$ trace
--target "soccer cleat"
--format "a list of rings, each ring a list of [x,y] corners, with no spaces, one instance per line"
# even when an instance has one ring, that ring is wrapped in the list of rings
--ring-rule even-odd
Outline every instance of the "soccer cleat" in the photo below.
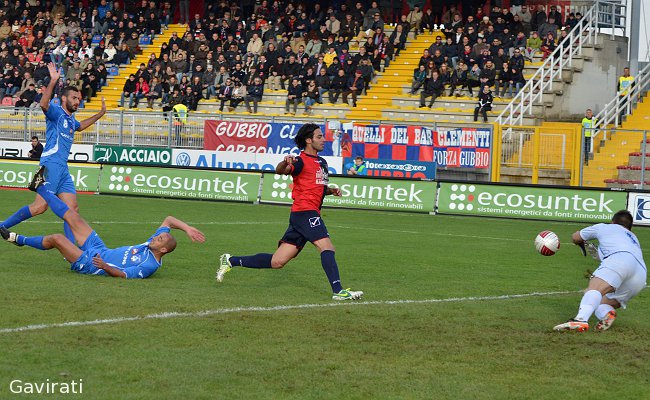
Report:
[[[4,240],[9,242],[17,246],[21,246],[23,245],[19,245],[16,241],[17,235],[15,232],[11,232],[7,229],[4,227],[0,227],[0,235]]]
[[[552,330],[559,331],[572,331],[583,332],[588,330],[589,326],[588,322],[574,319],[570,319],[565,323],[557,325]]]
[[[333,293],[332,299],[340,301],[345,300],[356,300],[360,299],[363,295],[363,291],[352,291],[348,288],[349,289],[344,289],[337,293]]]
[[[40,187],[45,181],[44,174],[45,170],[45,166],[41,166],[38,171],[34,174],[33,178],[28,187],[29,190],[36,192],[39,186]]]
[[[224,278],[224,275],[232,269],[232,265],[231,265],[229,260],[231,256],[230,254],[226,253],[225,253],[220,256],[220,264],[219,268],[216,273],[216,278],[218,282],[222,282]]]
[[[608,312],[604,318],[598,322],[598,323],[595,327],[596,332],[597,331],[604,331],[610,328],[617,316],[617,314],[615,310],[611,310],[613,311]]]

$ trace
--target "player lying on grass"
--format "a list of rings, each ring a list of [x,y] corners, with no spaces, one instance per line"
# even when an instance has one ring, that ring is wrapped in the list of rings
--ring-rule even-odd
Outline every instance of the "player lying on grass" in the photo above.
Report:
[[[320,213],[324,197],[328,195],[342,196],[339,188],[329,186],[328,167],[326,160],[318,156],[318,152],[324,149],[325,139],[319,125],[308,123],[301,127],[294,140],[301,152],[300,156],[287,156],[276,166],[276,174],[292,175],[294,187],[292,191],[293,203],[290,214],[289,225],[274,254],[264,253],[248,256],[232,256],[226,253],[221,255],[219,268],[216,275],[217,281],[222,282],[226,273],[233,267],[262,268],[281,268],[298,255],[306,243],[310,242],[319,250],[321,263],[333,291],[332,298],[336,300],[355,300],[363,297],[363,292],[346,289],[342,287],[337,264],[335,260],[335,249]]]
[[[44,199],[55,214],[68,223],[80,248],[62,234],[55,234],[44,236],[27,237],[8,231],[5,227],[0,227],[0,234],[2,238],[19,246],[27,246],[42,250],[57,249],[71,265],[71,270],[82,274],[105,275],[130,279],[135,278],[146,278],[152,275],[162,264],[162,257],[176,249],[176,239],[169,233],[171,229],[178,229],[184,231],[192,241],[204,242],[204,236],[202,232],[171,216],[166,217],[159,228],[145,243],[113,249],[108,248],[97,234],[77,212],[71,209],[48,188],[48,183],[42,183],[42,175],[38,172],[29,188],[35,191]]]
[[[567,322],[553,327],[557,331],[567,331],[571,330],[581,332],[589,329],[588,320],[594,312],[599,320],[595,328],[598,332],[606,330],[612,325],[617,315],[616,310],[621,307],[626,308],[627,303],[646,286],[647,269],[637,237],[631,232],[633,221],[632,215],[626,210],[621,210],[616,213],[609,224],[597,224],[575,232],[572,237],[573,242],[584,249],[586,241],[595,239],[599,241],[598,252],[601,263],[599,267],[593,274],[580,304],[578,314]]]

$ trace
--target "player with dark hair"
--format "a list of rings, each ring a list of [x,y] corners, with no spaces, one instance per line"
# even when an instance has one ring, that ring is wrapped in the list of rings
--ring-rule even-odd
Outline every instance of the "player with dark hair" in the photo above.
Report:
[[[338,268],[335,258],[335,250],[326,227],[320,215],[323,200],[326,195],[341,196],[340,188],[328,186],[328,166],[326,160],[318,156],[318,152],[324,149],[325,139],[319,125],[308,123],[301,127],[294,140],[301,152],[299,156],[287,156],[276,166],[276,174],[292,175],[294,185],[292,195],[293,201],[288,228],[283,236],[275,253],[261,253],[250,256],[232,256],[226,253],[221,255],[219,268],[216,275],[217,281],[222,282],[226,273],[233,267],[262,268],[281,268],[298,255],[307,242],[311,242],[320,252],[322,266],[332,288],[334,300],[355,300],[362,297],[363,292],[342,288]]]
[[[609,329],[617,315],[616,309],[621,307],[626,308],[627,303],[646,286],[647,270],[638,239],[631,231],[633,223],[632,215],[626,210],[621,210],[614,214],[611,224],[597,224],[575,232],[572,237],[573,242],[583,248],[583,255],[588,240],[596,239],[599,243],[597,256],[601,261],[599,268],[594,272],[580,304],[578,314],[567,322],[553,327],[557,331],[566,331],[571,330],[580,332],[588,330],[589,326],[588,321],[594,311],[599,321],[594,329],[601,331]]]
[[[135,278],[147,278],[157,271],[162,264],[162,257],[172,252],[176,247],[176,240],[170,233],[170,229],[179,229],[184,231],[192,241],[205,242],[203,233],[180,220],[171,216],[166,217],[155,233],[145,242],[141,244],[121,247],[114,249],[107,248],[99,236],[76,211],[71,209],[50,190],[52,186],[49,182],[44,182],[42,173],[37,173],[30,188],[38,193],[49,205],[54,213],[69,224],[79,247],[63,235],[57,234],[42,236],[27,237],[8,231],[5,227],[0,227],[0,235],[5,240],[19,246],[27,246],[41,250],[57,249],[71,265],[71,270],[82,274],[99,275],[105,275],[130,279]]]
[[[74,138],[74,131],[82,131],[89,127],[102,117],[107,112],[103,97],[101,110],[96,114],[80,122],[76,120],[74,114],[78,109],[81,99],[81,94],[75,86],[68,86],[63,89],[59,100],[52,99],[53,92],[60,79],[60,72],[53,62],[48,67],[50,78],[50,82],[43,92],[40,104],[46,118],[46,141],[45,148],[41,156],[39,172],[43,172],[47,180],[51,185],[51,190],[73,210],[78,211],[75,187],[69,172],[67,161]],[[4,221],[0,223],[0,227],[10,228],[34,216],[44,213],[48,208],[47,203],[38,193],[33,203],[20,209]],[[74,242],[74,237],[68,225],[64,221],[64,231],[69,240]]]

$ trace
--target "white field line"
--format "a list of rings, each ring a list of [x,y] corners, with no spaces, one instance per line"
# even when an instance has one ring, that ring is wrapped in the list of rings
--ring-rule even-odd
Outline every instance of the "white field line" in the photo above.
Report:
[[[580,291],[558,291],[554,292],[536,292],[532,293],[492,296],[458,297],[437,299],[409,300],[350,301],[314,304],[285,305],[262,307],[242,307],[226,308],[193,312],[169,312],[127,317],[119,317],[107,319],[83,321],[72,321],[60,323],[27,325],[22,327],[0,329],[0,334],[5,334],[30,331],[36,331],[56,328],[102,325],[147,320],[178,318],[198,318],[215,315],[242,313],[283,311],[324,308],[342,307],[384,305],[425,304],[484,301],[506,300],[537,297],[544,297],[580,293]]]
[[[350,229],[354,229],[364,231],[369,231],[388,232],[406,234],[423,234],[437,236],[453,237],[477,239],[506,241],[527,242],[533,243],[533,239],[525,239],[501,237],[495,237],[475,235],[454,234],[438,232],[430,232],[390,229],[340,225],[332,225],[328,225],[333,228]],[[246,221],[230,222],[214,221],[208,222],[188,222],[188,224],[197,226],[204,225],[278,225],[287,226],[285,221],[278,222]],[[89,225],[144,225],[155,225],[161,222],[116,221],[90,221]],[[33,221],[26,221],[22,223],[51,224],[61,224],[61,221],[45,221],[41,222]]]

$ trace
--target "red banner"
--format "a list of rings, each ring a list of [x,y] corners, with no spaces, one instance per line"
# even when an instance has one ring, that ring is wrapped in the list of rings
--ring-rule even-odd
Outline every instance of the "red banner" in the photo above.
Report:
[[[267,146],[267,140],[273,131],[270,123],[258,122],[218,121],[212,120],[206,120],[204,127],[204,150],[248,152],[266,152]]]

